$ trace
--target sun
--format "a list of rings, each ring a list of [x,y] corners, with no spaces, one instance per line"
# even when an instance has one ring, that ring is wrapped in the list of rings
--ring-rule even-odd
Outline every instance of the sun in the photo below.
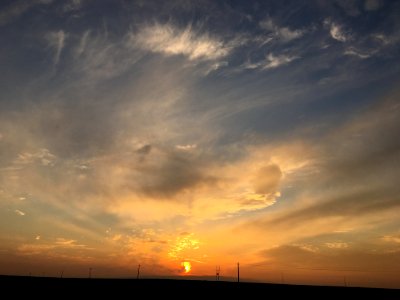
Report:
[[[192,267],[190,262],[186,261],[185,261],[181,263],[182,268],[183,266],[184,273],[188,273],[190,272]]]

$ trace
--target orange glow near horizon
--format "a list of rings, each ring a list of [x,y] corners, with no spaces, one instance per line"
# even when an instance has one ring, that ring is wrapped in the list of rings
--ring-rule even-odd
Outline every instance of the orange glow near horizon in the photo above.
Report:
[[[186,274],[190,272],[192,267],[190,262],[186,261],[185,261],[181,263],[182,268],[183,267],[185,275]]]

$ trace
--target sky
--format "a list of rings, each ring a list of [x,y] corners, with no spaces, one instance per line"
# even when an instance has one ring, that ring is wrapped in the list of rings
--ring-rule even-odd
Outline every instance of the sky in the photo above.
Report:
[[[400,2],[385,0],[236,1],[17,0],[0,2],[0,274],[48,276],[87,277],[89,268],[96,277],[136,277],[138,264],[143,277],[213,278],[217,265],[222,279],[234,280],[238,261],[243,280],[255,281],[334,285],[400,287],[400,100]]]

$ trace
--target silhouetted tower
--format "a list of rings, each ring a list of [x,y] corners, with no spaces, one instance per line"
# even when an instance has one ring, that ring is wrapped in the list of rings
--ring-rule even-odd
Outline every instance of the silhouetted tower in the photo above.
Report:
[[[240,266],[238,261],[237,266],[237,281],[239,284],[240,280]]]
[[[216,269],[216,281],[219,281],[220,279],[220,266],[217,266]]]
[[[90,279],[92,276],[92,268],[89,268],[89,274],[88,278]]]
[[[140,268],[141,266],[139,263],[137,270],[137,279],[139,279],[140,272]]]
[[[60,274],[60,278],[63,278],[64,270],[62,270]]]

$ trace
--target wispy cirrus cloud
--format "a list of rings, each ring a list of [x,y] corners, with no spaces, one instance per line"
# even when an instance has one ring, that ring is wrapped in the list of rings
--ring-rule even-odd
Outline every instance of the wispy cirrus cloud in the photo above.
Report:
[[[265,30],[269,31],[274,37],[283,41],[286,42],[302,37],[305,33],[306,31],[302,29],[295,29],[293,30],[288,27],[281,27],[276,24],[272,19],[268,18],[259,23],[260,27]]]
[[[293,61],[299,58],[298,56],[293,56],[284,54],[278,55],[274,55],[273,53],[269,53],[266,58],[267,59],[255,62],[248,62],[243,65],[244,69],[257,69],[264,70],[277,68],[281,66],[287,65]]]
[[[285,54],[275,56],[274,54],[270,53],[267,57],[267,63],[261,68],[265,69],[269,69],[276,68],[280,66],[286,65],[295,60],[299,58],[298,56],[294,56],[284,55]]]
[[[190,25],[183,29],[168,24],[164,25],[156,24],[155,25],[147,26],[140,28],[138,32],[132,36],[132,40],[138,48],[152,52],[163,54],[167,56],[182,55],[193,61],[203,61],[220,59],[228,55],[231,50],[231,46],[219,38],[210,36],[208,33],[202,33],[196,30]]]
[[[65,45],[65,41],[68,35],[62,30],[58,30],[60,31],[51,32],[47,34],[46,38],[50,47],[54,49],[55,53],[54,52],[54,56],[53,60],[55,66],[59,63],[61,54],[63,49]]]
[[[353,56],[357,57],[361,59],[365,59],[371,57],[372,53],[363,52],[358,50],[353,47],[350,47],[344,51],[344,55]]]

